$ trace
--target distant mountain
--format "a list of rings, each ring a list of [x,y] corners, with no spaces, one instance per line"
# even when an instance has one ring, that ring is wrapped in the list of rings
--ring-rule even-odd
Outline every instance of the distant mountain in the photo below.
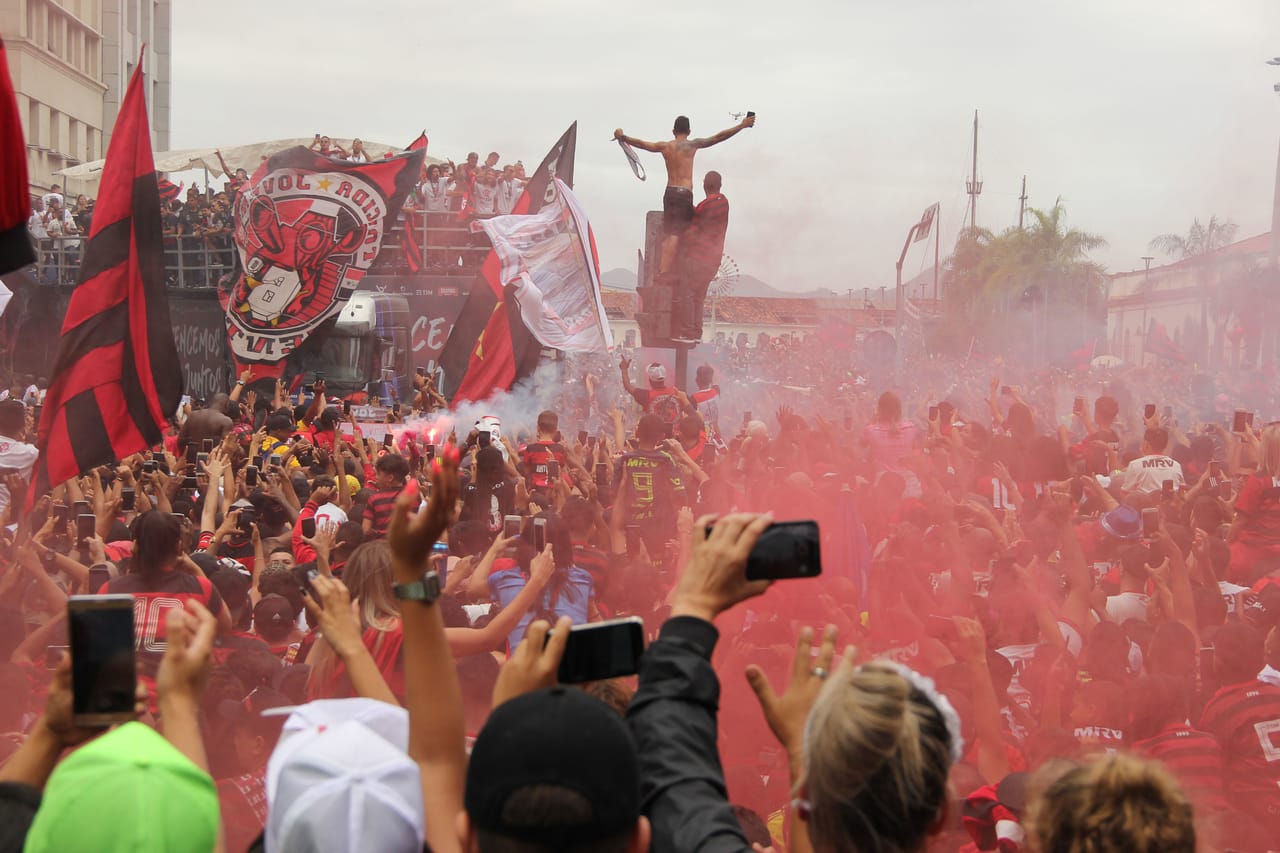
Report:
[[[783,291],[751,275],[742,275],[730,295],[739,296],[774,298],[828,297],[834,295],[831,290],[820,288],[803,292]],[[601,274],[600,279],[603,286],[610,289],[634,291],[637,285],[637,276],[635,272],[624,268],[615,268]]]

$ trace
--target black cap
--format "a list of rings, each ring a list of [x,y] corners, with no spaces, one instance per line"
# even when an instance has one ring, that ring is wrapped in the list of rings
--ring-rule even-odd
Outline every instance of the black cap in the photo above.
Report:
[[[617,713],[598,700],[577,689],[557,686],[516,697],[495,709],[480,732],[472,751],[466,777],[465,806],[473,826],[504,837],[535,843],[566,846],[614,837],[632,828],[641,815],[638,760],[630,732]],[[520,789],[537,785],[560,787],[580,795],[590,804],[591,818],[585,822],[558,826],[524,826],[509,824],[503,813],[510,797]]]

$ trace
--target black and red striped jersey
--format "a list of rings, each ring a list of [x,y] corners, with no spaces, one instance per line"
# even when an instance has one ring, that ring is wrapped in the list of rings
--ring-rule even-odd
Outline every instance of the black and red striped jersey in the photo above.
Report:
[[[1280,687],[1255,680],[1222,687],[1206,705],[1198,728],[1215,736],[1222,749],[1227,789],[1232,793],[1265,795],[1280,800]]]
[[[1184,723],[1175,723],[1167,726],[1154,736],[1134,743],[1133,750],[1140,755],[1160,762],[1176,777],[1198,806],[1215,810],[1227,808],[1227,802],[1223,788],[1223,759],[1221,747],[1213,734],[1195,729]]]

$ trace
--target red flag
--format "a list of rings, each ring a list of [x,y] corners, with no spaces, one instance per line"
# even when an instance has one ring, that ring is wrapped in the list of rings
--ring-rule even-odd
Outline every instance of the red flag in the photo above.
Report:
[[[5,164],[0,174],[0,275],[34,264],[35,257],[26,226],[31,213],[26,151],[14,88],[10,78],[4,42],[0,38],[0,163]]]
[[[1185,361],[1186,357],[1178,346],[1173,342],[1164,326],[1157,320],[1152,319],[1145,348],[1147,353],[1176,361]]]
[[[416,140],[415,140],[405,149],[408,151],[416,151],[420,150],[425,152],[428,148],[428,139],[425,129]]]
[[[501,261],[492,249],[487,255],[438,362],[444,368],[447,383],[457,383],[452,402],[484,400],[499,390],[509,389],[516,381],[533,373],[542,349],[523,322],[518,305],[506,293],[500,279]],[[568,129],[548,153],[524,189],[513,210],[513,214],[533,214],[542,207],[552,177],[558,177],[572,188],[576,142],[576,121]]]
[[[163,176],[158,176],[158,189],[161,202],[166,205],[179,198],[182,192],[183,184],[176,185]]]
[[[115,126],[101,179],[97,204],[80,271],[79,283],[71,295],[62,327],[60,344],[38,432],[39,457],[28,504],[49,488],[103,464],[121,459],[160,442],[169,416],[178,407],[183,379],[173,336],[164,281],[161,217],[140,62],[132,77]]]

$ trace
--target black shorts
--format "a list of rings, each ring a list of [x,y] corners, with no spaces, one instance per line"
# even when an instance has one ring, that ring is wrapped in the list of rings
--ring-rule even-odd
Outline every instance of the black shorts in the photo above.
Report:
[[[663,220],[664,230],[667,235],[681,235],[688,227],[694,215],[693,191],[688,188],[668,186],[663,197]]]

